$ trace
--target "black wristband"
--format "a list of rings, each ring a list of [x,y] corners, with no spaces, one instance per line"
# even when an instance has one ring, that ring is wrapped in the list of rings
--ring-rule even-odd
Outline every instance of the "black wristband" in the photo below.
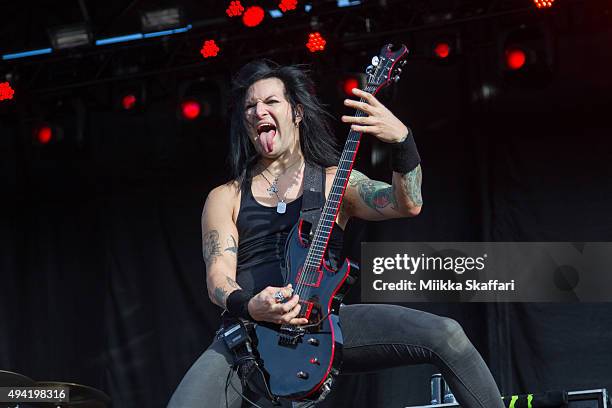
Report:
[[[226,300],[226,308],[230,316],[235,317],[240,317],[246,319],[252,320],[248,310],[248,303],[252,296],[248,293],[241,289],[239,289],[230,293]]]
[[[420,163],[420,157],[411,130],[408,128],[408,135],[403,142],[392,144],[391,163],[392,170],[399,173],[405,174],[416,168]]]

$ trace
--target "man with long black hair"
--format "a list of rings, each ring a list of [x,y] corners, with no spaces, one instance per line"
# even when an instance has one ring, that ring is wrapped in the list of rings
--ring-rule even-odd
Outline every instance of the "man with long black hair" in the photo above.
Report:
[[[255,61],[243,67],[233,80],[231,123],[231,181],[210,191],[202,215],[203,252],[207,273],[207,285],[210,299],[230,315],[259,321],[296,325],[308,323],[307,319],[299,317],[300,304],[290,285],[284,286],[281,264],[286,236],[299,217],[305,166],[310,165],[325,169],[325,195],[329,193],[338,163],[338,154],[327,119],[327,114],[313,93],[314,85],[305,72],[297,67],[277,65],[268,61]],[[395,305],[374,305],[358,304],[342,306],[339,312],[344,339],[342,373],[354,373],[419,363],[430,363],[438,366],[461,405],[466,408],[503,408],[499,391],[486,365],[457,322],[451,319]],[[352,129],[375,137],[389,144],[392,151],[392,184],[376,181],[355,170],[351,174],[328,246],[331,258],[339,258],[343,228],[352,216],[371,221],[417,216],[422,206],[420,160],[411,131],[371,94],[355,89],[353,93],[364,101],[345,100],[345,105],[365,113],[363,117],[342,116],[342,121],[350,124]],[[170,401],[169,408],[224,407],[240,407],[239,380],[226,390],[226,376],[233,362],[232,356],[223,341],[217,338],[188,371]]]

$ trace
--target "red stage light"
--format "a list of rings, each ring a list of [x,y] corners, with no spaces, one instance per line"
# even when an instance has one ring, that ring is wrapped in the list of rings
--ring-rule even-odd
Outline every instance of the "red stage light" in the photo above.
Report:
[[[200,103],[194,100],[187,100],[181,103],[181,111],[184,118],[190,120],[194,120],[200,115],[201,109]]]
[[[291,10],[295,10],[297,7],[297,0],[281,0],[279,4],[279,9],[284,12]]]
[[[326,41],[321,35],[319,32],[309,33],[309,39],[306,45],[308,49],[312,52],[322,51],[325,49]]]
[[[254,27],[258,25],[263,21],[264,15],[264,11],[261,7],[257,6],[253,6],[248,8],[247,8],[243,16],[243,22],[245,26],[250,27]]]
[[[537,8],[541,9],[542,8],[551,8],[555,0],[533,0]]]
[[[526,61],[526,56],[525,52],[521,49],[517,48],[508,48],[505,52],[506,60],[506,64],[509,69],[513,70],[517,70],[523,67]]]
[[[136,96],[133,94],[127,94],[122,97],[122,102],[121,100],[122,107],[126,110],[130,110],[135,107],[137,100]]]
[[[446,42],[439,42],[435,44],[434,49],[434,53],[438,58],[443,59],[447,58],[450,54],[451,48],[450,50],[450,45]]]
[[[241,4],[239,0],[234,0],[230,2],[230,4],[226,10],[226,14],[230,17],[234,17],[242,15],[244,11],[244,7]]]
[[[1,83],[0,84],[0,101],[3,100],[9,100],[13,99],[14,91],[10,85],[9,82],[3,82]]]
[[[347,78],[343,81],[343,89],[344,93],[348,96],[353,97],[355,96],[352,91],[353,88],[359,88],[359,82],[356,78],[351,77]]]
[[[214,40],[206,40],[203,45],[200,51],[200,52],[204,58],[214,57],[218,55],[220,48],[219,48]]]
[[[36,133],[36,140],[42,145],[48,144],[51,140],[53,136],[52,128],[46,125],[44,125],[37,128]]]

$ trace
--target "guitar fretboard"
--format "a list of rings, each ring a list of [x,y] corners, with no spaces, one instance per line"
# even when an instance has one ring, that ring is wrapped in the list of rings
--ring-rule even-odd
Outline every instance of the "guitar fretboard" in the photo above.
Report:
[[[308,274],[308,272],[315,272],[323,260],[323,256],[327,247],[328,240],[335,222],[345,190],[354,162],[359,145],[361,136],[359,132],[351,130],[345,143],[331,189],[321,214],[320,220],[313,237],[304,265],[304,271],[306,275],[314,277],[315,274]],[[375,85],[369,84],[364,91],[373,94],[376,89]],[[362,112],[358,110],[355,116],[360,117],[367,116]]]

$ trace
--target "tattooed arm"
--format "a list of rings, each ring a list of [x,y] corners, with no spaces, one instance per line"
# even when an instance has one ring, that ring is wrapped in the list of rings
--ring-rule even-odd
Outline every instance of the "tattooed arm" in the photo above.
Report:
[[[203,257],[206,264],[206,278],[208,294],[212,302],[225,309],[227,296],[232,292],[240,287],[235,280],[236,274],[238,239],[238,234],[232,216],[232,206],[227,204],[233,202],[235,194],[231,187],[224,185],[214,189],[210,192],[202,213],[202,237]]]
[[[422,172],[420,165],[413,170],[405,174],[393,173],[392,185],[381,181],[373,180],[357,170],[352,171],[343,201],[342,210],[346,217],[352,216],[367,220],[382,220],[394,218],[411,217],[419,214],[423,203],[421,193]]]

